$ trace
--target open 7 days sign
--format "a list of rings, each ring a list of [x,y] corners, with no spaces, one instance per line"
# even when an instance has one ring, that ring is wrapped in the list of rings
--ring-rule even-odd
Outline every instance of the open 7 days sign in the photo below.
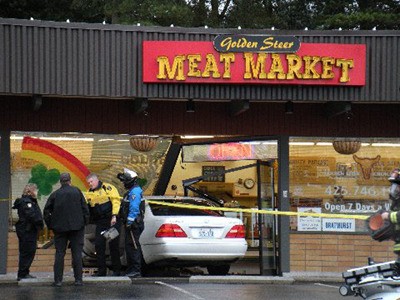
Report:
[[[227,39],[224,35],[225,41],[215,48],[213,42],[173,41],[143,41],[143,83],[234,84],[285,84],[308,85],[338,85],[361,86],[365,85],[366,55],[366,48],[364,44],[329,44],[299,43],[292,39],[263,39],[259,36],[252,40]]]

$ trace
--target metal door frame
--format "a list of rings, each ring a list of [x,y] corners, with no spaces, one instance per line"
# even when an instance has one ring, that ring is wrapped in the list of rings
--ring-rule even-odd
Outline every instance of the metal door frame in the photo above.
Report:
[[[270,262],[271,257],[265,257],[263,249],[264,233],[263,227],[262,227],[264,215],[259,213],[258,218],[259,242],[259,249],[260,275],[275,275],[280,274],[278,248],[278,235],[279,221],[276,215],[272,215],[272,228],[270,228],[272,236],[272,266]],[[264,166],[269,167],[270,176],[271,182],[268,182],[269,187],[271,190],[271,210],[277,210],[277,205],[275,195],[276,194],[274,170],[273,165],[276,160],[272,159],[267,161],[257,161],[257,202],[259,210],[265,210],[265,207],[262,206],[261,191],[263,182],[261,169]],[[266,269],[266,266],[271,267]]]

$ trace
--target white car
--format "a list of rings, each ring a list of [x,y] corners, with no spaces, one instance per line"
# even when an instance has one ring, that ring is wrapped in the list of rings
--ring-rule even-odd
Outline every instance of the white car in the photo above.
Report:
[[[219,211],[190,208],[183,208],[154,204],[150,204],[146,201],[146,206],[144,222],[145,228],[140,238],[144,260],[147,265],[183,266],[187,267],[194,266],[206,267],[210,275],[224,275],[228,273],[231,264],[244,256],[247,250],[247,244],[245,240],[245,227],[240,219],[226,217]],[[168,197],[164,196],[158,197],[145,197],[146,200],[161,201],[171,203],[186,204],[192,206],[211,206],[213,202],[201,198],[189,197]]]
[[[194,206],[214,206],[210,200],[194,197],[151,196],[146,198],[144,223],[145,228],[140,238],[144,262],[144,269],[150,269],[154,267],[206,267],[210,275],[227,275],[231,264],[244,256],[247,250],[247,243],[245,239],[245,228],[241,220],[237,218],[225,217],[222,212],[212,210],[174,207],[150,203],[146,200],[161,201],[168,203],[176,203]],[[84,251],[84,266],[94,261],[94,227],[90,225],[86,228]]]

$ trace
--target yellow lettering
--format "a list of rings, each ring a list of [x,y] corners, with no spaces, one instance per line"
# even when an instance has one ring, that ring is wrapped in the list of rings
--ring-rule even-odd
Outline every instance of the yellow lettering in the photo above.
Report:
[[[202,74],[202,77],[208,78],[209,77],[211,72],[213,73],[212,76],[214,78],[220,78],[220,75],[215,58],[213,54],[207,54],[206,57],[206,65]]]
[[[168,75],[168,79],[174,79],[182,81],[186,79],[184,75],[183,68],[183,63],[185,59],[185,55],[179,55],[174,58],[174,60],[172,68],[170,66],[168,57],[164,56],[157,57],[157,61],[159,65],[159,71],[157,77],[157,79],[166,79]]]
[[[333,57],[307,56],[302,57],[296,54],[280,54],[276,53],[268,54],[264,52],[259,53],[243,52],[244,66],[244,70],[243,79],[247,80],[258,79],[274,80],[317,79],[329,80],[335,78],[335,72],[340,72],[339,79],[339,83],[346,83],[350,81],[350,69],[354,68],[354,59],[337,59]],[[230,51],[226,53],[219,53],[219,58],[210,53],[205,55],[199,54],[178,55],[173,58],[173,62],[168,56],[157,56],[158,70],[157,79],[162,80],[171,80],[184,81],[187,77],[197,78],[232,79],[232,66],[236,59],[236,55]],[[250,47],[250,43],[243,39],[234,42],[237,47]],[[285,47],[284,43],[276,45],[279,47]]]
[[[287,54],[286,57],[288,64],[288,70],[286,78],[292,80],[296,76],[297,79],[301,79],[302,78],[302,74],[300,72],[301,66],[302,68],[302,63],[301,59],[298,55],[292,54]]]
[[[322,70],[321,79],[330,79],[334,78],[334,73],[332,69],[333,66],[335,62],[335,59],[331,57],[323,57],[322,60]]]
[[[202,55],[198,54],[187,55],[188,63],[188,67],[189,67],[187,75],[189,77],[201,77],[201,72],[198,68],[198,63],[201,62],[201,56]]]
[[[273,37],[269,37],[265,39],[264,40],[263,42],[265,46],[260,47],[260,49],[261,51],[273,47]]]
[[[284,42],[282,46],[283,46],[284,49],[288,49],[292,48],[294,43],[292,42]]]
[[[257,61],[255,65],[253,58],[253,53],[244,53],[245,63],[245,68],[244,79],[250,79],[254,78],[265,79],[267,78],[267,75],[265,71],[265,62],[267,57],[267,53],[259,53],[257,57]]]
[[[269,37],[263,40],[263,42],[264,46],[260,47],[260,51],[272,48],[277,49],[288,49],[292,47],[294,43],[292,42],[284,42],[274,41],[274,39],[273,37]]]
[[[258,46],[258,42],[254,41],[253,42],[249,41],[245,38],[240,38],[235,41],[232,40],[232,37],[228,37],[221,41],[220,46],[226,49],[226,51],[228,51],[233,48],[239,49],[244,48],[257,48]]]
[[[230,37],[228,37],[226,38],[225,39],[221,41],[220,45],[221,47],[225,47],[227,51],[228,50],[231,48],[232,38]]]
[[[320,61],[320,57],[316,56],[310,57],[312,56],[304,56],[303,59],[305,63],[303,75],[303,79],[318,79],[320,78],[320,74],[315,70],[315,65]]]
[[[341,82],[346,82],[350,81],[349,74],[349,69],[354,67],[354,63],[353,59],[347,60],[349,59],[337,59],[336,64],[336,66],[341,68],[341,76],[339,80]]]
[[[225,79],[227,79],[231,78],[231,68],[230,70],[231,62],[232,64],[235,60],[235,55],[232,53],[224,53],[220,54],[220,62],[224,62],[224,72],[222,77]]]
[[[278,79],[285,79],[286,77],[281,60],[279,54],[272,54],[271,57],[272,57],[272,61],[270,70],[267,77],[269,79],[276,79],[276,74]]]

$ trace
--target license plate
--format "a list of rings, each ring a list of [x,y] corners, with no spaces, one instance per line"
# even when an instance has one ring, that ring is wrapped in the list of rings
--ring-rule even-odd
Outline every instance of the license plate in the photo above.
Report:
[[[199,234],[199,238],[214,238],[214,231],[212,229],[208,228],[200,228],[198,234]]]

